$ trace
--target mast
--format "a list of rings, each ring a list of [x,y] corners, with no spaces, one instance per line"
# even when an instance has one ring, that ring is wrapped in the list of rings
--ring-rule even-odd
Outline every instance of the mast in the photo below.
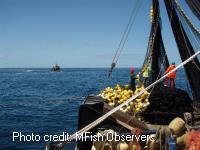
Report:
[[[178,48],[181,59],[184,61],[188,58],[195,53],[193,48],[185,31],[178,16],[174,6],[174,1],[172,0],[165,0],[165,4],[170,22],[173,32]],[[197,58],[196,57],[193,61],[184,66],[185,71],[191,87],[193,98],[196,102],[200,102],[200,64]]]

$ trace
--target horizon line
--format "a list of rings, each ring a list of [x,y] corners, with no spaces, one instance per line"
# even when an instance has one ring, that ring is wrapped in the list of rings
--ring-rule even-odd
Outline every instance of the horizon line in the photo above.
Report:
[[[53,67],[0,67],[0,69],[50,69]],[[73,68],[77,69],[75,68],[80,69],[86,69],[84,68],[89,69],[92,68],[90,69],[100,68],[104,68],[108,69],[111,67],[61,67],[61,69],[73,69]],[[114,69],[121,68],[132,68],[130,67],[117,67]],[[133,67],[136,68],[142,68],[140,67]]]

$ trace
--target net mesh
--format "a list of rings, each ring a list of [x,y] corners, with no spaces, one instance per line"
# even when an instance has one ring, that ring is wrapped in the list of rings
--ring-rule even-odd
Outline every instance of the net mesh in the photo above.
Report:
[[[192,46],[195,52],[196,52],[200,50],[200,30],[193,24],[191,20],[186,14],[179,4],[178,3],[178,2],[173,3],[175,4],[175,8],[178,16],[185,31]],[[198,56],[198,61],[200,61],[200,56]]]
[[[189,26],[186,24],[184,24],[180,21],[184,18],[179,18],[180,16],[177,12],[176,8],[175,7],[175,2],[171,0],[165,0],[165,5],[167,10],[168,16],[168,18],[169,16],[171,21],[170,22],[172,29],[176,42],[179,52],[180,56],[183,62],[185,60],[195,53],[194,46],[195,48],[193,41],[192,42],[192,37],[188,35],[188,31],[185,28]],[[200,64],[198,58],[196,58],[191,62],[190,62],[186,65],[184,67],[186,74],[187,77],[190,84],[190,86],[192,90],[193,99],[196,101],[200,102],[200,92],[199,94],[200,88]]]
[[[148,84],[152,83],[158,79],[164,70],[169,66],[169,62],[167,57],[161,33],[161,20],[160,15],[159,4],[158,0],[153,0],[152,15],[152,22],[151,31],[149,37],[148,46],[146,56],[142,67],[141,72],[144,72],[149,66],[151,71],[150,71],[148,79]]]
[[[185,0],[188,5],[193,12],[197,17],[200,21],[200,1],[198,0]]]

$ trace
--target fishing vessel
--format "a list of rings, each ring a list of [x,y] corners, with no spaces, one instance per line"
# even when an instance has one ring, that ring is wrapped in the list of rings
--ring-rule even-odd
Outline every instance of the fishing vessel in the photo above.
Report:
[[[51,71],[56,72],[60,72],[61,70],[60,66],[56,63],[55,66],[54,65],[51,69]]]
[[[175,0],[164,0],[164,4],[166,8],[168,17],[179,52],[182,63],[170,72],[166,74],[163,71],[169,67],[169,62],[162,36],[162,26],[161,21],[159,0],[152,0],[152,8],[150,9],[151,21],[151,29],[149,37],[147,50],[143,65],[140,72],[137,76],[141,84],[135,91],[131,91],[128,86],[123,86],[117,85],[113,88],[109,87],[104,90],[97,96],[88,96],[79,109],[78,126],[77,132],[69,137],[69,140],[74,140],[77,135],[84,136],[84,140],[75,141],[77,142],[76,150],[103,150],[101,149],[133,150],[148,149],[153,150],[170,149],[168,150],[183,149],[190,149],[192,145],[195,150],[200,149],[199,145],[200,112],[200,65],[199,61],[200,39],[200,32],[188,17],[186,12],[182,8],[179,2]],[[183,66],[191,91],[192,96],[189,96],[188,91],[176,88],[172,89],[169,87],[164,86],[163,81],[168,75]],[[145,141],[110,140],[114,137],[108,137],[102,141],[91,140],[90,136],[99,135],[106,136],[108,132],[111,133],[118,133],[118,135],[148,135],[154,137],[154,141]],[[200,2],[197,0],[184,0],[197,18],[200,20]],[[46,148],[49,149],[63,149],[64,147],[69,141],[51,142]],[[148,83],[144,85],[144,80],[141,74],[148,66],[152,72],[148,78]],[[109,75],[111,75],[119,57],[120,49],[118,49],[111,65]],[[132,14],[131,16],[124,35],[125,39],[131,27],[133,16],[136,14]],[[89,132],[89,135],[82,134]]]

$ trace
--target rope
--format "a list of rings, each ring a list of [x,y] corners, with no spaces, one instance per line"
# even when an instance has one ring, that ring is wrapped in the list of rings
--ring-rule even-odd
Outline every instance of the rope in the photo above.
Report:
[[[80,134],[88,131],[105,120],[107,118],[124,106],[126,105],[141,95],[146,91],[150,89],[155,85],[162,81],[164,79],[170,74],[186,64],[192,60],[200,54],[200,51],[199,51],[193,55],[186,60],[180,64],[175,68],[168,73],[163,76],[158,80],[153,83],[138,93],[134,95],[129,99],[123,103],[113,109],[93,122],[89,124],[69,137],[69,140],[71,140],[75,139],[77,135],[80,136],[82,135]],[[65,141],[60,143],[56,146],[60,147],[63,147],[68,141]]]
[[[181,20],[179,22],[180,29],[183,35],[184,44],[186,40],[185,38],[185,34],[183,34],[183,29],[181,25],[181,21],[183,21],[184,24],[185,22],[186,28],[187,26],[190,33],[191,31],[192,37],[193,35],[195,39],[194,39],[197,43],[198,44],[199,44],[196,38],[198,37],[196,36],[199,36],[197,32],[198,32],[197,30],[188,18],[184,12],[181,8],[177,1],[178,0],[174,0],[176,1],[173,1],[172,5],[174,5],[174,9],[179,12],[177,12],[178,14],[178,16]],[[192,55],[190,51],[188,49],[188,45],[186,41],[186,48],[190,56]],[[188,85],[188,78],[186,81],[188,91],[191,91],[190,87]],[[195,61],[193,61],[195,66],[199,71],[200,69],[198,65],[197,65]],[[172,9],[171,7],[171,13],[172,11],[173,7]],[[183,16],[184,15],[186,16]]]
[[[189,18],[179,4],[177,0],[175,0],[175,4],[177,5],[175,5],[181,15],[183,16],[186,21],[195,32],[199,35],[200,35],[200,30],[197,29],[191,21],[191,19],[189,19]]]
[[[179,23],[180,28],[183,36],[184,40],[185,43],[187,48],[186,48],[190,56],[192,56],[191,52],[189,50],[188,44],[187,44],[185,35],[183,31],[183,26],[182,28],[181,23]],[[193,61],[193,63],[200,72],[200,69],[198,65],[197,65],[195,61]],[[198,43],[198,42],[197,41],[197,43]]]
[[[130,18],[129,19],[128,23],[124,31],[121,39],[116,52],[113,58],[112,62],[115,62],[115,60],[117,56],[118,52],[120,49],[122,43],[124,39],[126,34],[127,34],[127,32],[130,27],[129,27],[133,19],[133,16],[137,7],[139,1],[136,1],[136,4],[133,6],[135,6],[132,11],[131,14]]]
[[[116,64],[118,61],[120,56],[126,42],[128,38],[130,32],[132,28],[135,21],[137,15],[141,7],[141,4],[143,3],[139,3],[137,4],[140,6],[136,7],[136,11],[133,17],[133,19],[127,33],[124,41],[121,47],[118,57],[116,59]],[[141,2],[143,2],[142,0]]]
[[[132,11],[127,25],[121,39],[115,54],[112,61],[110,70],[109,71],[109,75],[108,75],[110,78],[113,69],[114,69],[118,61],[122,51],[129,35],[135,21],[137,15],[141,6],[141,2],[144,2],[142,1],[137,0],[135,6]]]
[[[189,24],[190,28],[188,27],[188,30],[194,38],[194,39],[196,42],[199,48],[200,47],[199,39],[200,40],[200,31],[197,31],[197,29],[196,29],[193,26],[191,27],[190,24],[187,22],[187,19],[183,17],[183,19],[180,20],[185,20],[183,21],[187,25]],[[198,40],[197,38],[199,38]],[[194,32],[196,32],[194,33]],[[196,34],[195,33],[196,33]],[[196,45],[196,44],[195,44]]]
[[[198,9],[200,4],[199,5],[198,1],[190,0],[185,0],[188,5],[194,14],[194,16],[195,14],[197,18],[200,19],[200,10]]]
[[[186,43],[186,47],[188,48],[186,48],[188,53],[189,53],[190,56],[192,56],[191,52],[189,50],[188,44],[187,44],[185,35],[183,31],[183,27],[184,28],[181,23],[179,19],[179,24],[184,40],[183,38],[185,45]],[[198,70],[200,71],[200,67],[197,65],[195,61],[193,61],[193,63]],[[175,5],[175,0],[174,2],[173,0],[174,4],[173,2],[172,5]],[[171,10],[176,8],[174,7],[172,8],[171,9]],[[175,9],[174,11],[176,11]],[[197,41],[197,43],[198,43],[198,42]]]
[[[197,50],[200,46],[200,41],[199,43],[200,37],[200,30],[199,30],[196,28],[194,26],[190,20],[186,15],[181,7],[178,3],[179,2],[175,1],[175,5],[177,8],[179,13],[183,18],[183,19],[181,18],[186,25],[186,26],[188,25],[189,27],[187,28],[190,33],[191,34],[193,38],[196,43],[194,43],[195,48],[197,48]]]

